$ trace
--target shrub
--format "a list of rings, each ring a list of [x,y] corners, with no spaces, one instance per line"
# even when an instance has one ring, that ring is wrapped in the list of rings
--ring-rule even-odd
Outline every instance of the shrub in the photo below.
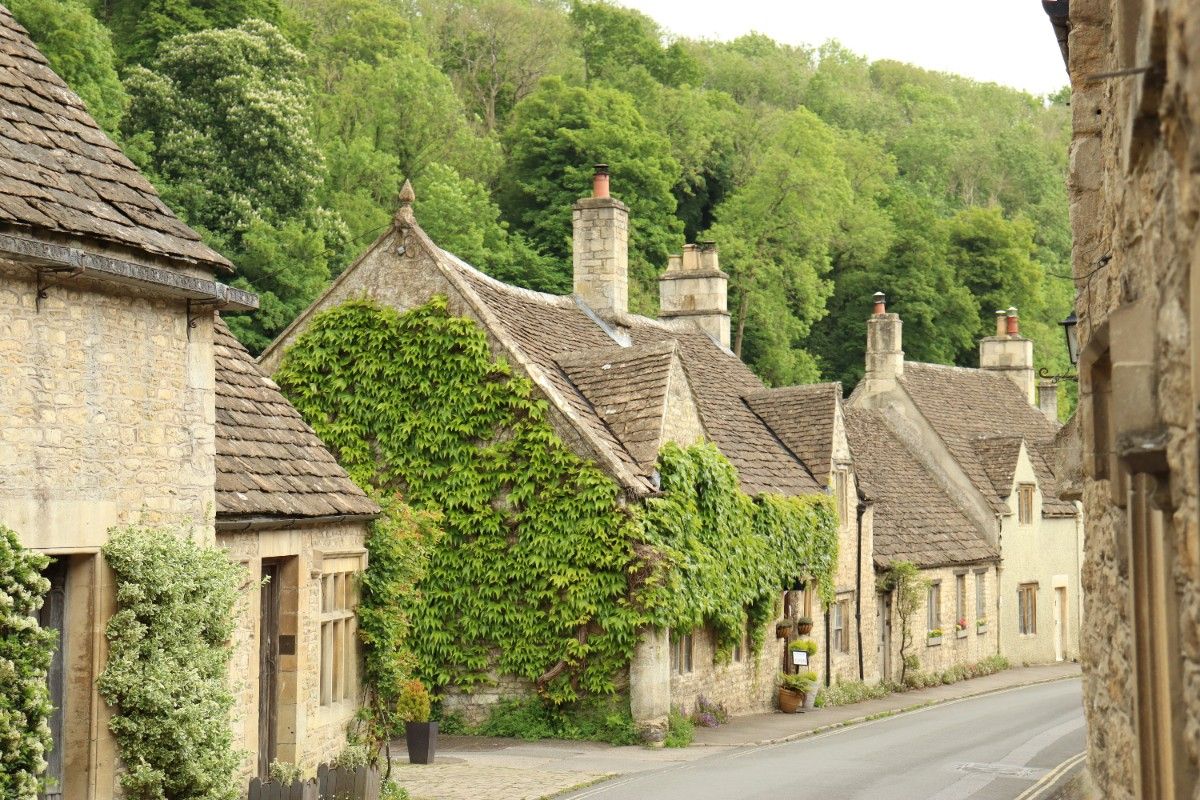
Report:
[[[893,691],[893,687],[887,683],[869,684],[862,681],[850,681],[838,683],[828,687],[822,687],[815,702],[818,707],[832,707],[852,704],[872,699],[878,699],[886,696]]]
[[[268,777],[270,781],[284,786],[289,786],[302,780],[303,776],[302,770],[300,766],[289,762],[285,762],[274,760],[269,764],[268,771]]]
[[[396,702],[396,715],[405,722],[428,722],[431,714],[431,700],[427,690],[421,681],[413,679],[405,683]]]
[[[553,738],[558,739],[600,741],[616,745],[635,744],[640,740],[626,699],[620,697],[588,699],[566,704],[555,704],[537,697],[503,700],[494,707],[486,721],[470,732],[481,735],[519,738],[530,740]]]
[[[379,800],[410,800],[410,796],[407,790],[401,787],[393,781],[387,780],[382,784]]]
[[[699,726],[714,728],[728,721],[729,715],[727,710],[723,704],[711,702],[705,695],[700,695],[697,699],[697,704],[690,717],[692,723]]]
[[[372,760],[372,754],[368,746],[361,744],[349,744],[331,762],[331,767],[349,770],[354,770],[369,765]]]
[[[779,680],[779,687],[797,692],[806,693],[812,690],[816,685],[818,681],[818,674],[814,671],[811,670],[800,673],[794,674],[781,674]]]
[[[817,653],[818,649],[817,643],[811,639],[798,639],[792,641],[789,645],[790,651],[799,651],[806,652],[810,659]]]
[[[694,723],[679,709],[671,708],[668,717],[668,729],[663,745],[668,748],[681,748],[689,746],[694,738]]]
[[[229,715],[234,699],[228,684],[229,644],[235,625],[234,608],[245,571],[230,561],[224,549],[195,544],[186,532],[133,526],[112,532],[102,552],[115,575],[118,612],[107,622],[108,662],[98,681],[99,692],[114,710],[109,725],[117,741],[124,770],[119,779],[128,800],[235,800],[241,794],[234,778],[239,759],[233,747]]]
[[[42,629],[35,618],[50,584],[40,573],[50,562],[50,558],[23,548],[14,532],[0,525],[0,767],[0,797],[22,800],[34,800],[39,790],[39,776],[46,768],[45,753],[52,747],[48,719],[51,712],[46,676],[54,651],[56,636],[53,631]]]

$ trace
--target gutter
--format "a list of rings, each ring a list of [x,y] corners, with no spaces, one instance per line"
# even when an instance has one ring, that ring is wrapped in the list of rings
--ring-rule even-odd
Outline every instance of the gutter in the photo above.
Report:
[[[340,523],[369,522],[379,517],[381,513],[371,513],[367,514],[341,514],[313,517],[256,516],[252,517],[235,516],[222,518],[218,516],[215,523],[216,531],[222,533],[246,532],[309,527],[332,523]]]
[[[259,308],[259,298],[252,293],[231,287],[213,280],[199,278],[176,271],[98,254],[77,247],[40,241],[9,234],[0,234],[0,254],[31,265],[39,272],[39,291],[42,271],[70,273],[72,277],[81,276],[92,277],[102,281],[149,289],[156,294],[213,304],[234,311],[251,311]]]

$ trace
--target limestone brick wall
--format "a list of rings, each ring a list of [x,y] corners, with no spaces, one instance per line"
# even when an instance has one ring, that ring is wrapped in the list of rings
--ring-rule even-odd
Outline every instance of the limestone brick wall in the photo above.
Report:
[[[782,665],[782,640],[775,640],[775,624],[773,620],[768,626],[765,644],[760,652],[752,653],[743,645],[740,659],[720,664],[714,663],[716,640],[712,631],[706,628],[695,631],[692,635],[692,667],[690,672],[678,664],[671,671],[670,685],[671,705],[676,708],[683,708],[689,713],[694,710],[701,694],[711,702],[723,704],[731,714],[753,713],[771,710],[775,707],[776,681]]]
[[[486,720],[494,707],[503,700],[536,696],[536,688],[532,682],[509,675],[501,675],[492,673],[492,683],[471,693],[467,693],[457,690],[451,690],[441,694],[443,714],[458,715],[468,724],[475,725]]]
[[[1074,268],[1081,343],[1086,349],[1118,312],[1140,303],[1153,313],[1136,333],[1149,339],[1148,369],[1153,393],[1144,397],[1114,396],[1114,406],[1120,413],[1153,412],[1161,426],[1168,478],[1159,504],[1167,513],[1162,544],[1173,560],[1171,583],[1178,617],[1154,633],[1178,640],[1178,676],[1174,690],[1183,730],[1171,738],[1181,743],[1181,759],[1194,775],[1200,760],[1200,527],[1195,403],[1200,395],[1195,308],[1200,299],[1197,222],[1200,209],[1195,177],[1200,170],[1200,6],[1197,0],[1077,0],[1071,3],[1070,63],[1073,119],[1070,184]],[[1134,618],[1152,599],[1132,594],[1128,514],[1110,482],[1119,476],[1093,471],[1082,492],[1085,522],[1083,578],[1085,605],[1081,642],[1089,736],[1089,766],[1103,797],[1118,799],[1137,795],[1139,742],[1133,681],[1136,658]],[[1092,397],[1096,376],[1081,368],[1081,444],[1086,464],[1101,448]],[[1102,73],[1144,66],[1155,69],[1118,78],[1095,78]]]
[[[994,609],[997,575],[995,565],[976,565],[971,567],[946,567],[922,570],[922,578],[940,583],[940,628],[943,633],[940,642],[929,639],[927,604],[923,603],[912,618],[913,644],[909,652],[916,655],[922,671],[941,671],[957,664],[972,664],[997,653],[997,635],[994,615],[990,615],[986,629],[981,631],[973,618],[977,583],[976,572],[981,571],[984,577],[983,588],[986,608]],[[966,573],[966,592],[965,603],[968,625],[964,632],[955,631],[956,595],[956,576],[961,573]],[[899,679],[902,658],[900,653],[901,623],[893,608],[892,631],[893,636],[891,660],[893,679]]]
[[[189,330],[183,301],[147,297],[130,290],[70,281],[51,287],[38,310],[35,281],[27,268],[0,260],[0,451],[0,521],[19,532],[27,547],[100,547],[111,526],[139,521],[149,524],[190,522],[200,536],[210,537],[215,475],[214,378],[211,320],[204,319]]]
[[[356,682],[348,697],[323,705],[321,701],[321,656],[322,576],[356,567],[361,570],[367,565],[364,544],[367,526],[362,523],[326,524],[320,526],[218,534],[218,542],[229,551],[230,557],[246,566],[247,580],[235,636],[230,681],[236,697],[234,716],[235,745],[247,752],[241,773],[248,780],[256,770],[259,747],[259,660],[261,607],[259,587],[264,560],[272,560],[281,565],[281,634],[295,636],[295,655],[280,655],[278,693],[278,760],[296,763],[313,775],[318,764],[329,761],[345,747],[347,728],[361,704],[362,694],[356,679],[361,673],[361,656],[355,677],[347,673],[346,680]],[[358,648],[357,636],[348,639]]]
[[[628,312],[628,211],[620,201],[607,197],[581,199],[573,207],[573,290],[594,310],[601,314],[622,315]]]

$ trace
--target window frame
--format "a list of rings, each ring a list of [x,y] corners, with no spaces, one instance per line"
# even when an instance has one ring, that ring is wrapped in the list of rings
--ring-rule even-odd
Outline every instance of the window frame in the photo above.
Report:
[[[1023,526],[1028,526],[1033,524],[1034,520],[1034,512],[1036,489],[1036,485],[1032,483],[1021,483],[1017,485],[1018,503],[1018,523]]]
[[[978,625],[980,620],[987,620],[987,615],[986,594],[987,570],[979,570],[975,572],[975,609],[976,617],[975,624]]]
[[[357,609],[361,596],[362,561],[358,558],[331,560],[323,564],[320,576],[320,610],[318,627],[319,657],[319,706],[324,708],[332,707],[348,700],[356,702],[358,681]]]
[[[694,634],[691,632],[681,635],[672,634],[670,663],[671,675],[688,675],[694,671]]]
[[[1018,634],[1024,636],[1037,636],[1037,597],[1039,584],[1035,582],[1027,582],[1018,585],[1018,603],[1017,607],[1018,625]]]
[[[942,629],[940,604],[941,596],[941,580],[935,580],[930,582],[927,591],[927,635],[930,631]]]

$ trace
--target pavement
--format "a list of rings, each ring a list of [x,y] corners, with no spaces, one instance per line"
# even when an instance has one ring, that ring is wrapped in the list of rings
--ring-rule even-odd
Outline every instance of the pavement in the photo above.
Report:
[[[553,797],[614,778],[677,770],[693,771],[693,762],[750,748],[782,744],[916,709],[999,692],[1017,687],[1076,678],[1081,674],[1077,664],[1062,664],[1016,668],[951,685],[901,693],[853,705],[794,714],[773,713],[738,716],[716,729],[699,728],[693,746],[681,749],[656,749],[636,746],[620,747],[591,742],[529,741],[462,736],[440,737],[437,757],[432,765],[408,765],[403,740],[393,743],[393,776],[416,800],[472,800],[482,797],[492,800],[534,800]]]

